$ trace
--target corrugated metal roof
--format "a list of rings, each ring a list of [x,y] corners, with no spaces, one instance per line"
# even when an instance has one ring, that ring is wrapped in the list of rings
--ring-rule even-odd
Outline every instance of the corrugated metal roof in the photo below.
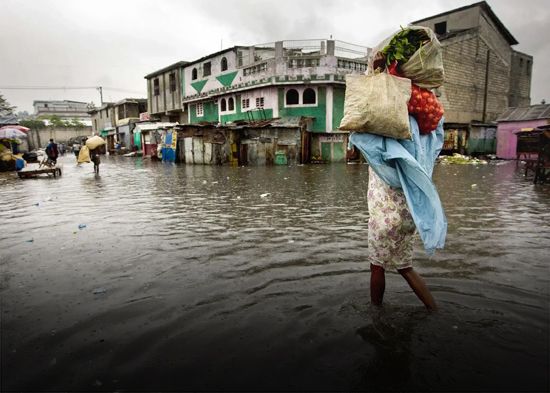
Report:
[[[550,104],[541,104],[539,105],[534,105],[527,107],[520,107],[510,108],[498,117],[497,122],[525,121],[529,120],[550,119]]]

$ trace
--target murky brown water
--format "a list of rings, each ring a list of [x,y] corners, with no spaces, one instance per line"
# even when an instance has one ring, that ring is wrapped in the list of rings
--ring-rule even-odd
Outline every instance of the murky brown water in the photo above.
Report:
[[[398,274],[389,273],[385,307],[379,311],[369,308],[367,248],[366,165],[348,165],[248,168],[177,166],[120,157],[104,158],[100,177],[94,177],[91,166],[75,167],[71,156],[64,157],[65,171],[61,178],[20,180],[12,174],[0,173],[0,210],[1,326],[2,391],[310,390],[548,391],[549,386],[550,186],[535,186],[516,171],[515,162],[482,166],[437,166],[434,174],[449,220],[448,246],[429,260],[417,240],[415,265],[426,279],[442,310],[428,315]]]

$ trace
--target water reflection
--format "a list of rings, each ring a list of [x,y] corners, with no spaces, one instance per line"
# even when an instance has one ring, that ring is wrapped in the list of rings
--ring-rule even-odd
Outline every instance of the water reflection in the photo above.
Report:
[[[436,315],[427,314],[398,274],[387,274],[387,305],[376,314],[368,305],[367,220],[366,198],[367,174],[365,165],[270,167],[221,167],[170,165],[137,158],[113,157],[102,160],[100,176],[95,176],[91,165],[76,167],[66,155],[62,178],[20,180],[10,174],[0,174],[0,195],[6,207],[0,211],[0,220],[8,229],[0,233],[1,267],[3,390],[367,390],[545,390],[548,386],[548,263],[550,187],[527,182],[511,162],[476,167],[437,165],[434,175],[450,223],[446,249],[429,259],[417,241],[414,262],[426,279],[442,310]]]

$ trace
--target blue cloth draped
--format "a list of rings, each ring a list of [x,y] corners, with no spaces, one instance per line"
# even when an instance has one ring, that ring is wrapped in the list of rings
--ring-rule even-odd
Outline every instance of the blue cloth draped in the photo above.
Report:
[[[435,161],[442,148],[444,135],[443,126],[444,118],[441,119],[436,130],[426,135],[420,135],[418,125],[413,116],[409,117],[412,140],[398,140],[368,133],[354,133],[350,135],[350,143],[359,149],[377,175],[391,187],[403,189],[408,206],[427,253],[431,256],[435,249],[444,247],[447,229],[447,221],[437,190],[431,178]]]

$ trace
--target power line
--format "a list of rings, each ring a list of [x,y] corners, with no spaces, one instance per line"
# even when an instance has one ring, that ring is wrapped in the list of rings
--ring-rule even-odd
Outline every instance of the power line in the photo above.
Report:
[[[129,90],[121,88],[100,86],[0,86],[0,89],[7,90],[80,90],[95,89],[99,90],[101,88],[105,90],[117,91],[122,92],[139,94],[143,94],[144,91]]]
[[[69,87],[63,87],[43,86],[1,86],[0,89],[10,90],[72,90],[93,89],[97,89],[97,87],[95,86],[77,87],[73,86]]]

